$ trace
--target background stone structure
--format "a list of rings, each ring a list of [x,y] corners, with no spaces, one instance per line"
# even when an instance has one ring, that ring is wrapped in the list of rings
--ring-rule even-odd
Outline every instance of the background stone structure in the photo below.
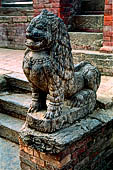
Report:
[[[10,16],[4,17],[6,16],[1,16],[0,19],[0,45],[1,43],[0,47],[6,47],[14,49],[25,49],[25,35],[27,26],[30,21],[32,17],[28,16]]]
[[[68,25],[68,20],[70,16],[71,16],[74,11],[75,11],[76,14],[78,10],[78,12],[79,12],[81,8],[80,8],[79,4],[78,6],[77,4],[75,8],[75,3],[78,4],[82,3],[81,2],[81,0],[55,0],[57,1],[53,0],[54,1],[48,0],[44,1],[40,0],[33,0],[33,5],[35,17],[37,14],[41,14],[39,13],[43,10],[42,9],[46,8],[48,10],[52,12],[63,19],[66,25],[67,23]],[[73,9],[75,9],[76,7],[77,11]]]
[[[111,16],[112,12],[113,1],[97,0],[82,0],[82,5],[77,7],[75,13],[75,6],[72,0],[44,0],[41,4],[41,0],[32,0],[33,6],[27,7],[0,7],[0,47],[6,48],[21,49],[26,49],[24,44],[26,28],[33,16],[38,14],[42,9],[43,7],[48,9],[52,11],[64,19],[65,23],[69,22],[68,27],[71,23],[71,30],[69,30],[74,32],[69,32],[73,51],[74,62],[77,63],[84,60],[87,60],[99,68],[103,75],[113,75],[113,58],[111,54],[105,54],[107,48],[112,53],[112,45],[113,41],[112,34],[113,30],[112,25],[110,25],[113,21],[113,17]],[[104,11],[104,2],[106,1],[105,12]],[[104,26],[104,38],[103,35],[103,24]],[[104,51],[104,53],[99,51],[100,49]],[[81,13],[79,16],[76,12]],[[80,0],[76,0],[76,2],[80,2]],[[1,0],[0,2],[6,1],[5,0]],[[82,7],[80,11],[80,6]],[[13,0],[11,1],[17,1]]]
[[[103,48],[101,48],[102,51],[113,52],[113,1],[111,0],[105,0],[105,4],[104,17],[104,23],[103,36],[103,40],[104,40],[103,44]]]
[[[32,11],[29,15],[28,12],[22,12],[27,10],[27,8],[22,11],[22,9],[21,8],[18,10],[14,10],[15,6],[9,10],[9,8],[3,10],[3,2],[5,2],[5,0],[0,0],[0,8],[1,6],[0,13],[0,33],[1,31],[0,38],[2,43],[1,43],[0,47],[18,48],[21,49],[25,48],[25,46],[23,46],[24,42],[25,32],[26,28],[29,22],[29,19],[25,20],[23,16],[31,15],[32,17],[38,15],[43,8],[47,8],[46,9],[51,11],[63,19],[66,24],[68,25],[73,22],[72,17],[80,13],[82,9],[83,11],[87,10],[87,4],[90,8],[88,9],[90,13],[91,12],[95,9],[96,9],[95,13],[102,13],[100,12],[104,10],[104,0],[94,1],[95,0],[90,1],[86,0],[47,0],[44,1],[40,0],[33,0],[33,7],[29,9],[32,9]],[[108,51],[112,52],[112,48],[113,44],[112,35],[113,30],[112,26],[113,18],[112,13],[112,9],[113,1],[111,0],[105,0],[104,22],[104,37],[103,39],[104,41],[103,46],[105,47],[100,50],[102,50],[106,51],[108,48]],[[16,14],[20,19],[15,20],[15,18],[11,22],[9,21],[13,19],[8,19],[8,16],[14,16],[14,18]],[[18,42],[18,46],[14,45],[17,40],[17,38],[20,39],[20,35],[24,39],[19,43]],[[19,34],[18,35],[15,31],[15,26],[18,33],[19,30],[23,30],[19,32],[21,33]],[[82,19],[79,20],[83,23]],[[75,24],[78,23],[77,19]],[[87,30],[89,29],[85,29],[83,31]],[[15,1],[17,0],[14,0],[11,2]],[[82,5],[81,7],[81,3],[82,1]],[[74,17],[74,21],[75,23],[75,19]],[[81,27],[79,30],[81,31]],[[13,32],[15,32],[16,33],[12,33]]]

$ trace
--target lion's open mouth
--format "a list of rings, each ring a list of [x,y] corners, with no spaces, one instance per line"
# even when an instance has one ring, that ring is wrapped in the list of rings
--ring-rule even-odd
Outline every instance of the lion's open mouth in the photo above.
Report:
[[[36,42],[30,39],[27,39],[25,43],[25,45],[33,50],[37,50],[42,47],[44,46],[45,42],[44,40]]]

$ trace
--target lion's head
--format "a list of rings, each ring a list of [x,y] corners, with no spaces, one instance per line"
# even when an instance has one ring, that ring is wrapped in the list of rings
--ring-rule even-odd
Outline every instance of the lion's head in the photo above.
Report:
[[[26,42],[26,46],[30,48],[33,51],[37,51],[35,52],[46,50],[48,51],[51,58],[52,59],[54,68],[59,75],[61,77],[65,79],[70,79],[71,75],[71,72],[74,72],[73,65],[73,60],[72,56],[71,49],[69,34],[68,34],[66,26],[61,18],[58,17],[51,12],[48,11],[44,9],[40,14],[34,18],[33,18],[26,31],[26,38],[27,38]]]

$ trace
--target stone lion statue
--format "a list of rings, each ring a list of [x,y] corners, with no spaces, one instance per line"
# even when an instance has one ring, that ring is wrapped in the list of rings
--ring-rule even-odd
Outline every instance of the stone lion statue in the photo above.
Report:
[[[87,104],[87,112],[89,113],[94,109],[96,101],[96,92],[99,86],[100,82],[100,74],[96,67],[92,66],[89,62],[83,60],[80,64],[74,65],[73,63],[73,59],[71,51],[70,39],[67,30],[66,26],[62,20],[52,13],[47,11],[48,10],[43,10],[39,15],[33,18],[26,31],[26,44],[27,48],[25,52],[23,63],[23,69],[25,74],[27,78],[30,83],[32,91],[32,102],[28,112],[32,113],[33,112],[37,112],[43,109],[48,108],[45,117],[47,119],[52,119],[62,114],[62,108],[65,102],[71,107],[81,107]]]

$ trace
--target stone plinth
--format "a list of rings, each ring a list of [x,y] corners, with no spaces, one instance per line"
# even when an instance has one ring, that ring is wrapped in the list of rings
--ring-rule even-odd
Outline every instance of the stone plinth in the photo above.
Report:
[[[53,119],[47,119],[45,118],[46,110],[45,111],[41,111],[36,113],[28,113],[27,116],[27,122],[29,126],[30,127],[38,131],[51,133],[52,132],[59,131],[57,130],[62,129],[68,127],[81,118],[82,118],[88,115],[89,114],[88,110],[90,110],[89,105],[85,105],[85,106],[77,108],[78,107],[71,108],[67,106],[63,107],[62,115]]]
[[[37,170],[35,169],[42,170],[67,170],[78,169],[76,170],[83,169],[81,170],[89,169],[93,170],[96,169],[98,170],[103,168],[107,170],[113,167],[113,162],[112,158],[113,154],[113,140],[112,136],[113,130],[113,109],[108,110],[102,110],[96,111],[85,119],[80,120],[68,128],[62,129],[56,132],[50,133],[44,133],[40,132],[28,127],[27,123],[23,128],[20,134],[19,140],[20,144],[20,154],[21,166],[22,170]]]

